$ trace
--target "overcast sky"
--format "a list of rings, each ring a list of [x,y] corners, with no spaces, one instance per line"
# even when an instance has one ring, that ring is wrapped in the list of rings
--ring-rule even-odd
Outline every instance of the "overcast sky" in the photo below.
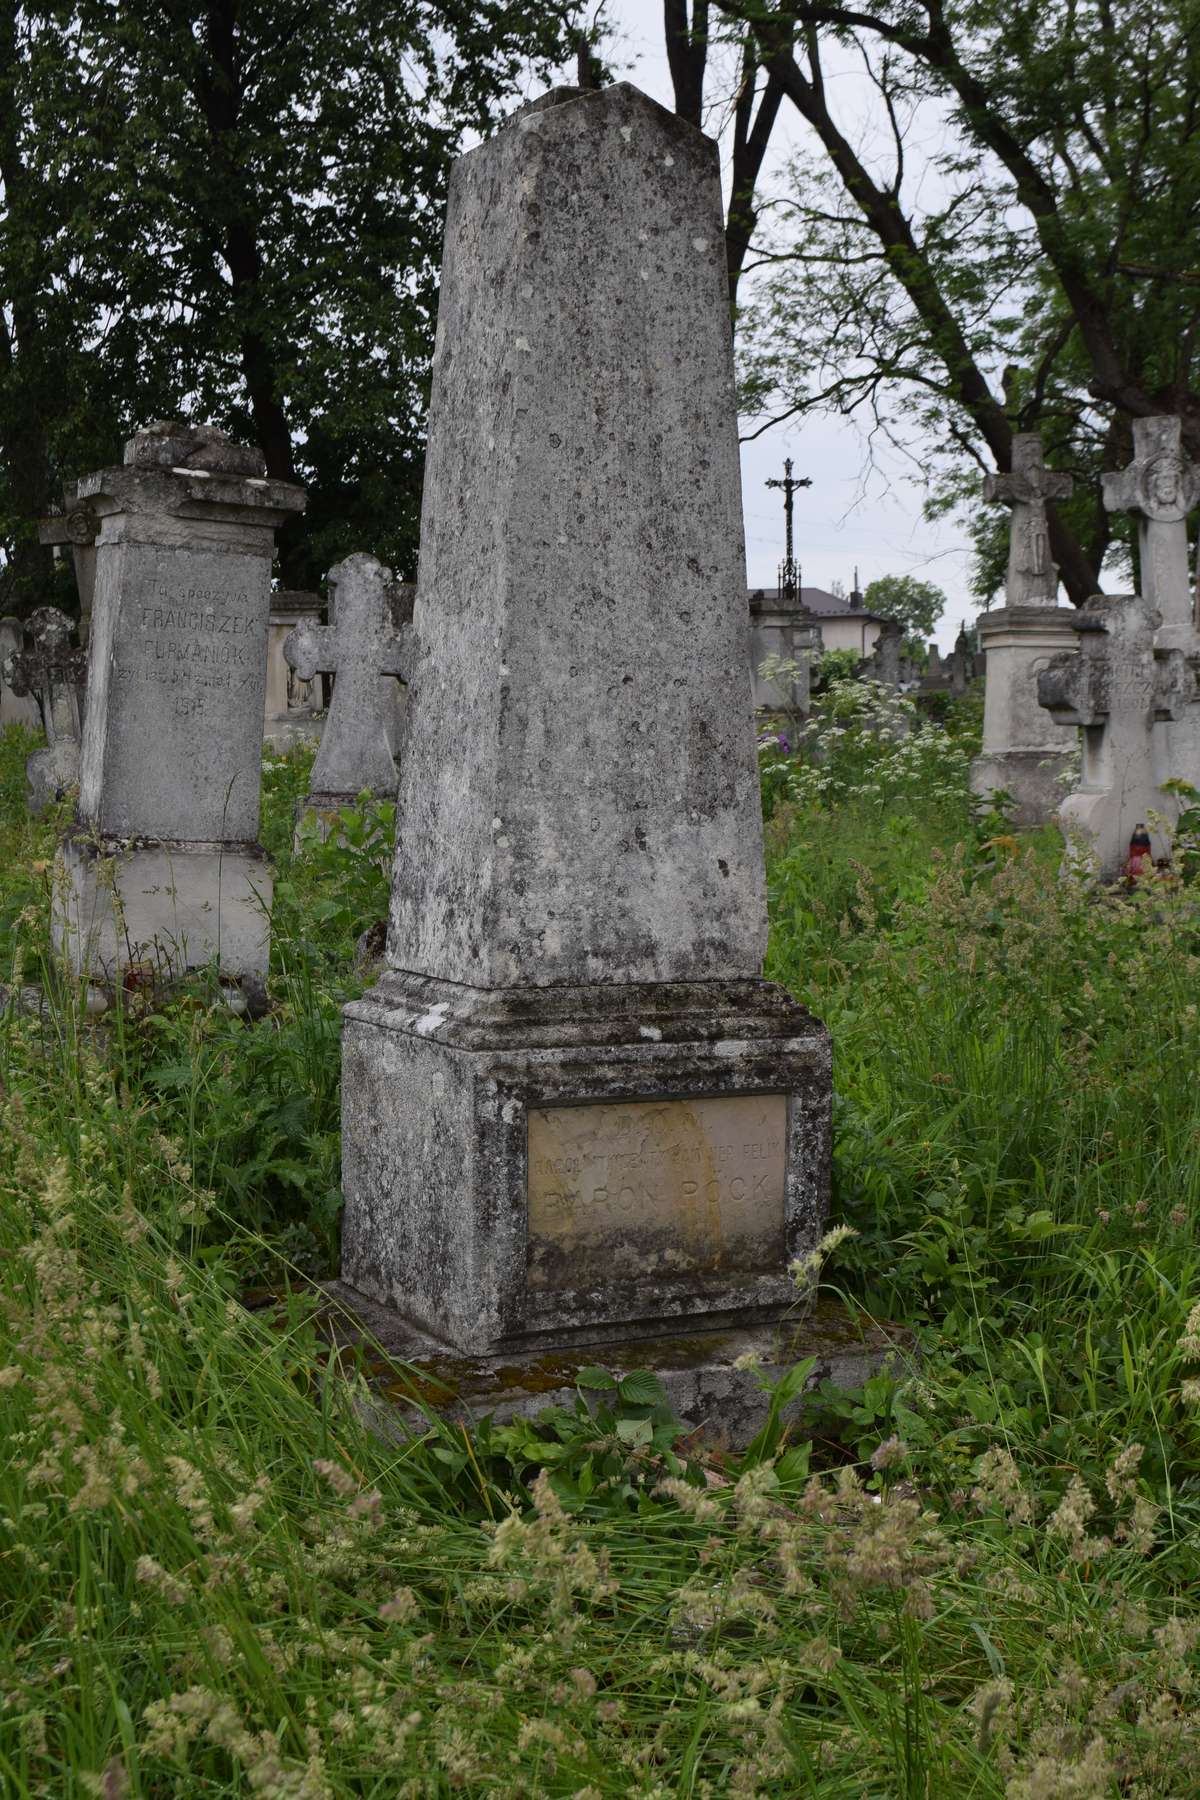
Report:
[[[942,648],[950,649],[962,618],[973,619],[977,606],[968,591],[969,551],[964,534],[952,523],[929,524],[922,518],[920,489],[913,484],[911,467],[877,445],[874,468],[870,467],[863,438],[851,422],[815,414],[800,422],[782,424],[742,447],[742,470],[749,585],[773,586],[783,549],[782,497],[763,486],[768,477],[781,475],[784,457],[793,457],[796,475],[811,475],[814,485],[796,496],[797,553],[806,583],[828,588],[838,579],[849,589],[856,564],[863,585],[884,574],[909,574],[934,582],[947,593],[949,604],[935,634]],[[607,0],[605,15],[615,29],[616,71],[665,105],[673,107],[673,95],[663,43],[662,0]],[[785,100],[774,132],[772,158],[776,168],[805,129]],[[770,185],[770,161],[763,175]]]

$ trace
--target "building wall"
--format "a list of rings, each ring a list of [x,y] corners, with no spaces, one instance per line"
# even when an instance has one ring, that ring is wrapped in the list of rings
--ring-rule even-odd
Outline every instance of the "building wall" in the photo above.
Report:
[[[818,618],[824,650],[851,649],[861,656],[871,655],[880,630],[879,623],[862,615],[849,613],[844,615],[822,616]]]

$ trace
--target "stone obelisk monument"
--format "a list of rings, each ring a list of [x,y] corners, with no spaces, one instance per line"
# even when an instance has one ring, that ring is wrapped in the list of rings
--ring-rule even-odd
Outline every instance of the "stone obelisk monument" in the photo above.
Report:
[[[767,924],[749,676],[737,433],[717,150],[711,141],[623,83],[594,92],[561,89],[526,108],[453,168],[434,369],[407,735],[401,770],[387,974],[345,1014],[343,1090],[344,1284],[465,1352],[627,1338],[782,1317],[798,1300],[787,1266],[820,1234],[828,1181],[830,1062],[825,1030],[760,975]]]

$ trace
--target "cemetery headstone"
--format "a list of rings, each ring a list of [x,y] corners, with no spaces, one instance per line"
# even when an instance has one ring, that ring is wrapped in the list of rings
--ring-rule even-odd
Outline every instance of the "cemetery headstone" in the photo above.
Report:
[[[10,725],[20,725],[33,730],[39,729],[42,723],[41,711],[32,692],[16,693],[8,669],[10,658],[25,650],[25,630],[21,621],[14,616],[2,616],[0,620],[0,729]]]
[[[1104,504],[1109,511],[1127,511],[1137,518],[1140,585],[1145,600],[1162,616],[1155,647],[1182,651],[1194,671],[1200,672],[1200,639],[1188,566],[1187,517],[1200,499],[1200,472],[1185,458],[1179,416],[1165,415],[1133,421],[1134,459],[1124,471],[1103,475]],[[1178,716],[1161,721],[1157,733],[1159,779],[1180,778],[1200,789],[1200,705],[1185,707]],[[1178,802],[1160,792],[1154,803],[1156,810],[1170,817],[1178,811]]]
[[[73,970],[104,982],[133,979],[134,968],[167,977],[216,962],[226,982],[240,983],[252,1001],[266,980],[272,869],[258,842],[267,629],[274,531],[305,504],[297,485],[265,478],[262,455],[210,427],[167,423],[149,426],[128,442],[123,465],[83,476],[76,489],[98,516],[95,596],[77,822],[63,846],[66,880],[54,923],[59,950]]]
[[[810,714],[812,659],[821,644],[817,620],[802,603],[783,592],[754,590],[749,595],[752,700],[755,711],[777,722],[788,737],[794,741],[803,730]]]
[[[1082,727],[1083,757],[1080,784],[1059,809],[1072,864],[1105,880],[1115,880],[1124,869],[1134,828],[1151,818],[1158,805],[1158,754],[1155,738],[1157,723],[1176,719],[1195,698],[1195,679],[1181,650],[1154,648],[1161,615],[1142,596],[1096,597],[1075,616],[1081,651],[1056,657],[1038,676],[1038,700],[1058,725]],[[1165,854],[1161,833],[1151,832],[1155,857]]]
[[[396,596],[392,572],[371,555],[356,553],[334,566],[328,576],[330,625],[320,626],[306,619],[290,633],[283,647],[286,661],[299,680],[312,681],[321,673],[334,676],[333,694],[302,813],[329,815],[352,805],[362,791],[394,800],[397,781],[397,714],[392,696],[408,665],[407,628],[395,624]]]
[[[300,742],[317,742],[321,734],[325,706],[324,681],[320,675],[303,681],[288,664],[283,647],[290,633],[305,621],[318,622],[324,605],[320,594],[294,590],[274,590],[271,595],[269,614],[264,738],[273,747],[283,751]]]
[[[26,621],[24,646],[8,655],[5,674],[15,696],[34,698],[48,743],[27,757],[26,770],[29,809],[36,817],[79,781],[82,697],[86,679],[86,654],[72,645],[72,621],[56,607],[37,608]]]
[[[429,430],[409,721],[401,767],[387,971],[373,992],[346,1008],[343,1047],[343,1297],[365,1296],[462,1353],[617,1340],[785,1317],[799,1298],[787,1268],[820,1235],[828,1185],[830,1062],[826,1031],[760,973],[767,928],[749,677],[736,416],[716,146],[625,83],[593,91],[556,89],[452,168]]]
[[[1056,814],[1063,798],[1062,780],[1071,748],[1037,699],[1037,676],[1057,656],[1071,653],[1078,646],[1072,627],[1073,609],[1058,606],[1058,570],[1050,555],[1046,502],[1071,496],[1072,477],[1045,469],[1041,439],[1033,433],[1014,436],[1011,473],[985,477],[984,499],[1011,507],[1008,565],[1004,606],[980,614],[977,627],[985,659],[985,704],[981,754],[972,762],[971,789],[982,796],[999,789],[1013,796],[1013,823],[1023,828],[1045,822]],[[963,655],[970,656],[964,637]]]

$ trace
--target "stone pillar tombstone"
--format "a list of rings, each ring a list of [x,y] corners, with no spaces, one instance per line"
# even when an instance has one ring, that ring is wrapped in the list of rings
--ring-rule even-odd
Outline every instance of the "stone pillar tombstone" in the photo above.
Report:
[[[736,417],[716,146],[625,83],[597,91],[557,90],[520,112],[452,169],[431,407],[408,725],[401,769],[387,971],[376,989],[345,1010],[343,1081],[344,1283],[464,1352],[604,1339],[783,1316],[798,1300],[787,1267],[820,1234],[828,1183],[830,1072],[827,1034],[786,995],[759,979],[767,926],[748,660]]]
[[[815,617],[801,604],[795,604],[774,592],[752,591],[749,596],[752,701],[755,711],[777,721],[786,732],[801,733],[811,712],[811,668],[813,655],[819,652],[819,630]],[[772,658],[790,668],[772,667]]]
[[[264,478],[261,453],[235,444],[214,428],[170,423],[151,425],[127,443],[124,464],[82,477],[76,495],[97,515],[96,579],[77,825],[64,846],[67,881],[55,923],[56,940],[73,970],[106,981],[120,980],[130,964],[148,965],[164,977],[216,961],[223,976],[255,991],[265,982],[269,947],[270,864],[257,842],[270,584],[275,530],[305,505],[302,488]]]
[[[1155,634],[1161,622],[1159,613],[1138,594],[1118,597],[1096,596],[1075,618],[1081,652],[1055,657],[1037,679],[1039,700],[1057,725],[1083,728],[1083,760],[1080,784],[1059,809],[1071,863],[1105,881],[1118,879],[1128,858],[1131,835],[1138,824],[1149,824],[1156,858],[1167,848],[1150,815],[1160,807],[1156,731],[1161,722],[1177,718],[1194,701],[1195,679],[1180,649],[1155,650]]]
[[[1054,658],[1076,650],[1072,609],[1057,606],[1058,570],[1050,556],[1046,501],[1070,497],[1072,477],[1045,469],[1040,437],[1033,433],[1014,436],[1011,473],[985,477],[984,499],[1011,507],[1010,543],[1004,606],[980,614],[977,627],[985,659],[985,699],[981,754],[971,764],[970,785],[980,796],[1000,788],[1014,797],[1013,823],[1024,828],[1044,823],[1055,815],[1064,796],[1060,780],[1070,751],[1052,717],[1038,705],[1037,677]]]
[[[1102,476],[1105,509],[1132,513],[1137,521],[1141,592],[1162,619],[1155,638],[1156,648],[1180,650],[1194,671],[1200,674],[1200,638],[1188,565],[1187,517],[1200,499],[1200,471],[1188,461],[1182,447],[1181,419],[1176,415],[1162,415],[1133,421],[1134,459],[1125,470]],[[1193,704],[1160,722],[1157,733],[1159,781],[1177,777],[1200,789],[1200,705]],[[1160,794],[1155,807],[1169,817],[1177,816],[1180,804],[1170,795]]]

